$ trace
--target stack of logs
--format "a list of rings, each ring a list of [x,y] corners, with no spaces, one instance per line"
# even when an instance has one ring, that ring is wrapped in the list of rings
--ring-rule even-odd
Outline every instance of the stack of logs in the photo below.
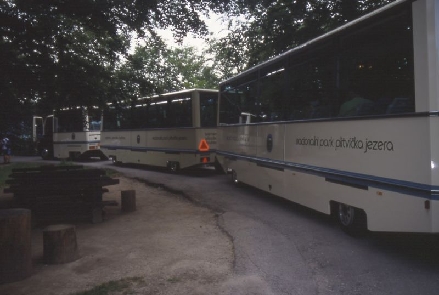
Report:
[[[36,168],[18,169],[14,169],[6,182],[10,187],[3,190],[7,193],[13,193],[15,199],[20,207],[32,210],[32,218],[43,223],[45,219],[56,220],[75,220],[87,218],[94,223],[102,222],[103,210],[104,206],[116,206],[118,202],[110,201],[103,201],[102,196],[106,190],[103,186],[118,184],[119,180],[105,176],[105,171],[102,169],[84,169],[83,166],[43,166]]]
[[[31,227],[31,219],[40,221],[49,219],[51,224],[55,221],[88,217],[94,223],[102,221],[103,210],[104,206],[113,205],[119,205],[114,201],[103,201],[102,196],[107,190],[102,187],[109,185],[118,184],[120,180],[107,177],[103,169],[85,169],[81,166],[42,166],[38,168],[22,169],[14,169],[6,182],[10,187],[3,190],[8,193],[13,193],[18,205],[22,208],[0,210],[0,284],[22,280],[32,274]],[[44,264],[57,264],[71,262],[79,258],[78,245],[76,239],[76,226],[67,224],[48,225],[43,231],[44,253]],[[122,211],[131,212],[136,210],[135,191],[123,192],[122,201],[123,205]]]

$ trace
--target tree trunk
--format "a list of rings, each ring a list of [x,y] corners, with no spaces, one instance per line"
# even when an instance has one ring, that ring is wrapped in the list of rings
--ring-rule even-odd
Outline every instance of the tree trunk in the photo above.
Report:
[[[0,284],[21,280],[30,276],[32,271],[31,229],[31,211],[26,209],[7,209],[5,210],[0,210]]]
[[[136,211],[136,191],[134,190],[124,190],[126,191],[121,191],[121,211],[124,212],[131,212]]]
[[[76,230],[74,225],[65,225],[61,224],[59,225],[53,225],[46,227],[43,231],[43,242],[44,262],[47,264],[59,264],[66,263],[74,261],[79,258],[78,251],[78,247],[76,237]]]

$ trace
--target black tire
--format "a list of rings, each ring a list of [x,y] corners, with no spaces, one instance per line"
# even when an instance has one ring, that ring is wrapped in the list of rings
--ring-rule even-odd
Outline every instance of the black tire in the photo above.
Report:
[[[358,235],[365,232],[367,226],[366,223],[366,217],[364,211],[354,207],[342,203],[338,203],[337,210],[337,219],[342,230],[348,234],[354,236]]]
[[[69,152],[69,156],[68,160],[73,161],[86,160],[88,158],[87,155],[84,155],[79,152]]]
[[[170,162],[169,167],[170,171],[173,173],[178,173],[179,169],[180,171],[179,163],[177,162]]]
[[[218,161],[218,160],[215,159],[214,166],[216,172],[220,174],[225,174],[225,172],[222,166]]]
[[[236,185],[240,184],[239,183],[238,177],[236,171],[234,170],[232,170],[231,174],[233,183]]]
[[[51,154],[49,150],[47,149],[43,149],[41,152],[41,156],[43,160],[49,160],[51,158]]]
[[[114,165],[116,166],[122,164],[122,163],[121,161],[117,161],[117,157],[115,156],[110,156],[111,160],[113,164]]]

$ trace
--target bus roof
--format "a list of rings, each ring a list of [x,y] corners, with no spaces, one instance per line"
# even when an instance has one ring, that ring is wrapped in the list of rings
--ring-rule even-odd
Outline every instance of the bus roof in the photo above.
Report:
[[[192,89],[186,89],[179,91],[161,94],[150,96],[142,97],[138,98],[142,100],[145,99],[154,99],[172,96],[184,94],[189,93],[196,91],[212,93],[216,93],[219,91],[216,89],[208,89],[194,88]]]
[[[358,24],[371,19],[375,17],[388,12],[396,7],[400,7],[402,5],[406,3],[411,3],[417,0],[397,0],[378,9],[359,18],[349,22],[335,29],[317,37],[309,41],[295,47],[287,51],[267,60],[240,73],[233,77],[221,82],[220,85],[237,80],[243,76],[257,71],[260,69],[275,63],[292,54],[300,51],[317,44],[337,35],[338,34],[358,25]]]

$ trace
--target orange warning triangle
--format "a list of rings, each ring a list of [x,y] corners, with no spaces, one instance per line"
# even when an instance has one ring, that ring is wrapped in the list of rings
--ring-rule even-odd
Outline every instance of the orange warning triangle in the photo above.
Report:
[[[204,151],[209,151],[210,148],[206,140],[204,139],[203,138],[200,142],[199,147],[198,146],[199,151],[206,152]]]

